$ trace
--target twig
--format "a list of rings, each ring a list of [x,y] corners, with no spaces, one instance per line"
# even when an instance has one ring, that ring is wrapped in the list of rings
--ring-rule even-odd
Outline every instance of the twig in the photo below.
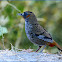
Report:
[[[20,10],[16,8],[16,5],[15,7],[12,3],[11,5],[8,1],[8,5],[9,5],[15,9],[19,12],[21,13],[21,11]]]

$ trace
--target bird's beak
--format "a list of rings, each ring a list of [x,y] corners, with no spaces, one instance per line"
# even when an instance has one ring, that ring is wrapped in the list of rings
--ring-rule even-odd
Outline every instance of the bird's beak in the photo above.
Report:
[[[22,16],[24,19],[29,17],[31,15],[26,12],[23,13],[18,13],[18,15]]]
[[[24,16],[24,13],[18,13],[18,15],[23,16]]]

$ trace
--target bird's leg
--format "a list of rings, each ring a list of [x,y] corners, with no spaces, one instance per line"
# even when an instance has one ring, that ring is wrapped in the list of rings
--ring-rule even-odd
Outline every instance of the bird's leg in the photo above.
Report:
[[[45,44],[43,48],[41,51],[42,52],[46,46]]]
[[[39,48],[35,51],[38,52],[38,50],[43,46],[39,46]]]

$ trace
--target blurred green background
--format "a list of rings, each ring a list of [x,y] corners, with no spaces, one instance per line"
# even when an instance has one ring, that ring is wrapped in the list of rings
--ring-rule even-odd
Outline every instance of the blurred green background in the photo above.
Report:
[[[25,23],[24,19],[20,16],[16,15],[20,12],[23,13],[25,11],[30,11],[34,12],[34,13],[36,16],[40,25],[41,25],[51,34],[53,38],[58,44],[62,46],[62,2],[60,1],[0,1],[0,49],[3,49],[3,45],[2,40],[3,38],[4,44],[6,49],[10,49],[11,47],[10,43],[17,48],[22,49],[26,49],[31,48],[35,50],[39,47],[38,46],[31,43],[28,39],[25,32],[25,26],[24,22]],[[45,51],[54,53],[58,51],[56,47],[52,47],[52,48],[47,46],[45,50]],[[4,32],[3,33],[1,29],[2,27],[6,29],[3,29]]]

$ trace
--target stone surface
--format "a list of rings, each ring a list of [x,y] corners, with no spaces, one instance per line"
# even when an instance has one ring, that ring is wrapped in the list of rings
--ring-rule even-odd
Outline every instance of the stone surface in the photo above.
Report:
[[[52,62],[62,62],[62,54],[58,55],[59,54],[54,54],[42,53],[30,52],[29,50],[27,51],[25,50],[21,51],[17,51],[19,52],[12,50],[0,50],[0,62],[15,62],[13,61],[17,62],[24,61],[28,62],[32,61],[41,62],[39,61]]]

